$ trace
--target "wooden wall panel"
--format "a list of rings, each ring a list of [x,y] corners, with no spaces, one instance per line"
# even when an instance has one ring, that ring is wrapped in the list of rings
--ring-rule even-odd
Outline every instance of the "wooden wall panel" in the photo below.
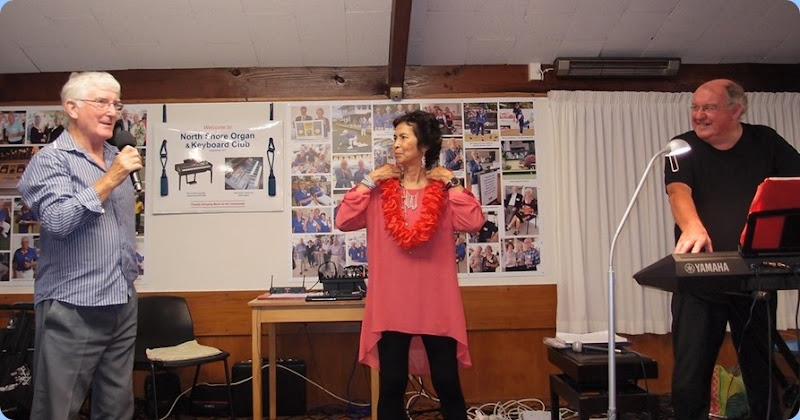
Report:
[[[556,285],[527,285],[522,286],[499,286],[463,287],[462,292],[468,324],[468,335],[473,367],[462,371],[461,376],[464,393],[470,404],[535,397],[546,400],[549,396],[548,375],[556,370],[549,364],[542,338],[555,335]],[[300,359],[306,361],[309,378],[337,395],[367,401],[369,397],[368,370],[357,363],[359,323],[301,323],[281,326],[278,330],[278,357]],[[237,291],[233,292],[203,292],[173,293],[185,297],[190,306],[198,339],[201,343],[222,348],[231,353],[229,363],[251,359],[250,312],[247,302],[258,295],[260,291]],[[669,393],[672,372],[671,335],[647,334],[627,337],[634,341],[631,348],[659,361],[659,378],[648,382],[648,388],[657,393]],[[307,388],[308,407],[337,403],[334,399],[308,383]],[[225,379],[221,367],[212,365],[202,369],[200,381],[221,382]],[[735,364],[735,356],[729,338],[720,353],[719,363],[728,366]],[[0,304],[32,300],[32,295],[1,295]],[[142,396],[144,372],[135,374],[135,393]],[[181,372],[182,384],[188,386],[191,380],[190,369]],[[7,313],[0,313],[0,325],[5,325]],[[267,349],[267,335],[262,338],[262,348]],[[424,378],[426,385],[430,385],[430,378]]]

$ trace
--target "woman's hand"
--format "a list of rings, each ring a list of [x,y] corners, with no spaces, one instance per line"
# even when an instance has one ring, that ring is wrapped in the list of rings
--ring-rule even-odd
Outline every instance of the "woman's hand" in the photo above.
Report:
[[[454,176],[453,172],[448,169],[444,167],[435,167],[430,170],[426,172],[426,177],[430,180],[434,180],[439,181],[447,185]]]
[[[393,178],[400,178],[401,174],[399,167],[391,164],[386,164],[369,173],[369,177],[376,183],[387,180]]]

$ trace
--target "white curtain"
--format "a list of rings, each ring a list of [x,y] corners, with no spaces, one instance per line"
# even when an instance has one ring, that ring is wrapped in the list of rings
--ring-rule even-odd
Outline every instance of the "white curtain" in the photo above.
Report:
[[[548,96],[553,159],[554,244],[560,259],[556,268],[558,291],[557,331],[583,333],[608,329],[608,264],[610,241],[650,158],[674,136],[691,129],[689,108],[692,93],[552,91]],[[645,184],[617,243],[614,265],[616,276],[616,331],[629,334],[666,333],[670,330],[670,293],[639,286],[632,277],[635,272],[669,254],[674,246],[673,222],[666,196],[663,181],[664,160],[657,160]],[[800,94],[788,93],[749,93],[751,105],[744,121],[772,126],[797,148],[800,143]],[[779,328],[793,327],[796,294],[781,293],[778,322]]]

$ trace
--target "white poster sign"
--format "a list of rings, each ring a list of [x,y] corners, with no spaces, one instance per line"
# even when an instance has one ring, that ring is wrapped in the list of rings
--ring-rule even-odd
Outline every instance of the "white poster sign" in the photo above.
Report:
[[[189,123],[166,123],[156,128],[155,137],[157,143],[152,151],[154,161],[151,165],[150,180],[154,201],[153,210],[154,214],[175,213],[245,212],[282,211],[284,201],[279,182],[275,181],[283,175],[281,158],[283,129],[280,121],[258,121],[227,123],[208,122],[199,119]]]

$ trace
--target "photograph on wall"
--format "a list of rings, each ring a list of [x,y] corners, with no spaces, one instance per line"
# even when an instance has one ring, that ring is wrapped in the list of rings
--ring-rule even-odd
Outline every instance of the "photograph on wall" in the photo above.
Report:
[[[362,181],[364,176],[369,174],[373,169],[371,162],[371,154],[356,154],[338,155],[333,158],[334,192],[338,192],[341,190],[348,190]]]
[[[393,149],[394,140],[391,138],[384,138],[376,138],[373,142],[373,149],[374,167],[377,168],[387,164],[395,165],[395,159]]]
[[[484,207],[483,210],[485,221],[480,230],[474,234],[469,234],[469,243],[480,243],[499,242],[499,227],[502,223],[499,216],[500,212],[498,207],[492,206],[494,207]]]
[[[476,143],[468,145],[470,147],[485,147],[480,144],[493,143],[499,141],[499,133],[497,119],[497,102],[474,102],[474,103],[464,103],[465,126],[467,131],[464,135],[464,141],[468,143]]]
[[[119,116],[119,124],[122,130],[128,131],[135,138],[137,147],[146,147],[147,137],[147,108],[144,106],[126,105],[120,113]]]
[[[26,111],[22,110],[13,110],[0,112],[0,145],[20,145],[27,144],[26,133]]]
[[[346,192],[347,191],[337,192],[333,193],[332,198],[333,198],[332,207],[332,224],[334,232],[340,232],[336,227],[335,222],[339,204],[341,203]]]
[[[11,269],[12,273],[11,278],[15,280],[34,280],[37,265],[39,257],[38,246],[38,236],[30,235],[13,235],[11,241],[11,247],[13,250],[11,264]]]
[[[12,211],[13,199],[10,197],[0,197],[0,251],[9,251],[11,246],[12,224]]]
[[[468,273],[467,244],[467,234],[463,232],[454,232],[455,240],[455,259],[458,273]]]
[[[0,282],[9,282],[11,273],[10,264],[10,252],[0,252]]]
[[[420,103],[395,103],[383,103],[373,105],[374,114],[373,117],[373,132],[375,136],[386,137],[392,137],[394,133],[394,127],[393,123],[396,118],[412,111],[420,109]]]
[[[158,150],[158,164],[148,165],[152,178],[159,179],[161,185],[160,194],[154,197],[153,212],[157,214],[180,213],[279,211],[283,208],[283,200],[269,195],[265,186],[270,167],[264,167],[268,160],[267,151],[269,140],[273,138],[278,150],[282,150],[282,124],[278,121],[266,123],[262,121],[242,121],[235,123],[216,123],[200,119],[190,123],[172,123],[157,125],[155,135],[162,140]],[[282,172],[283,158],[274,160],[274,173],[280,176]]]
[[[141,147],[137,146],[136,148],[140,155],[142,159],[142,169],[138,171],[139,176],[144,188],[146,188],[147,172],[147,150],[145,147]]]
[[[291,164],[291,175],[316,174],[329,174],[331,171],[331,145],[327,143],[303,143],[295,142],[291,144],[289,152],[292,157]]]
[[[6,147],[0,147],[0,194],[5,195],[17,195],[17,185],[21,179],[26,167],[33,155],[39,151],[42,146],[8,146]]]
[[[536,186],[535,143],[532,129],[525,124],[532,119],[532,102],[517,102],[480,102],[436,101],[419,104],[383,103],[372,104],[347,102],[328,104],[313,103],[291,104],[290,109],[291,119],[306,115],[313,119],[316,107],[331,111],[331,141],[315,139],[293,142],[288,149],[292,191],[291,230],[293,239],[293,278],[308,276],[311,264],[307,250],[314,246],[318,235],[323,247],[338,248],[340,232],[335,226],[337,206],[348,191],[359,183],[365,174],[383,165],[395,163],[393,150],[394,118],[411,110],[420,108],[433,114],[439,120],[443,138],[439,164],[451,170],[465,188],[472,191],[483,207],[486,221],[477,234],[456,233],[454,237],[456,248],[455,260],[459,274],[469,277],[479,273],[524,271],[529,274],[536,271],[522,260],[518,269],[514,247],[515,243],[511,241],[513,263],[507,271],[503,264],[505,240],[518,238],[520,252],[525,250],[524,239],[539,240],[538,214],[529,213],[538,208],[532,198],[522,207],[524,191],[528,188],[534,199],[538,199]],[[346,232],[342,238],[342,265],[366,264],[366,232]],[[498,118],[513,131],[501,138]],[[519,121],[514,117],[517,111],[524,116],[522,137],[519,134]],[[465,114],[471,110],[473,114],[472,134]],[[507,205],[508,196],[513,196],[513,204]],[[299,245],[298,237],[304,237],[303,246]],[[516,188],[519,198],[512,193],[512,186]],[[326,245],[325,236],[334,238]],[[296,257],[298,251],[304,254],[303,258]],[[463,138],[471,134],[471,142]],[[313,263],[317,260],[311,252]]]
[[[521,236],[535,236],[539,235],[538,215],[538,189],[530,183],[514,184],[507,183],[504,187],[504,208],[505,224],[504,237]]]
[[[333,235],[328,237],[330,240],[330,247],[329,251],[330,257],[329,261],[335,265],[336,274],[342,273],[347,261],[346,239],[346,235]]]
[[[503,252],[501,256],[503,271],[509,272],[522,271],[530,272],[531,271],[538,271],[538,267],[541,262],[540,250],[535,238],[528,237],[524,238],[507,239],[503,240]]]
[[[51,143],[63,133],[67,129],[69,120],[62,108],[57,110],[40,110],[32,111],[27,114],[27,121],[29,121],[26,134],[27,139],[25,144],[38,145]]]
[[[502,169],[504,177],[511,179],[529,179],[536,174],[536,155],[535,140],[502,140],[501,145]]]
[[[345,242],[345,235],[320,235],[309,234],[305,235],[292,235],[291,239],[292,271],[292,277],[310,277],[312,278],[317,276],[321,265],[329,261],[333,261],[337,263],[344,261],[344,246],[339,246]]]
[[[143,236],[145,231],[145,194],[137,194],[135,198],[134,206],[135,226],[136,236]]]
[[[332,208],[318,208],[303,209],[299,208],[292,210],[292,233],[297,234],[331,233],[333,226],[333,222],[331,216],[332,212]]]
[[[329,176],[293,176],[291,181],[292,207],[304,207],[331,206],[332,202],[331,195],[331,184]]]
[[[332,131],[333,153],[364,153],[371,151],[372,137],[372,107],[368,104],[345,104],[332,107]]]
[[[296,104],[290,106],[290,119],[292,123],[291,132],[291,136],[292,140],[320,140],[329,139],[331,127],[328,116],[330,107],[328,105],[310,104]]]
[[[367,248],[366,229],[354,232],[348,232],[346,235],[346,253],[347,257],[346,262],[346,266],[355,265],[366,265],[368,261],[367,256]]]
[[[459,138],[448,138],[443,140],[442,149],[440,157],[440,165],[454,172],[463,172],[465,166],[464,161],[464,153],[463,140]]]
[[[264,190],[264,178],[263,174],[264,164],[264,158],[260,156],[251,156],[249,157],[231,157],[225,158],[224,174],[225,186],[225,190]]]
[[[422,103],[422,110],[434,115],[438,122],[441,132],[443,136],[462,136],[464,132],[463,129],[463,110],[461,102],[438,102],[434,103]]]
[[[145,243],[143,237],[136,237],[136,252],[135,256],[138,269],[139,273],[139,277],[136,282],[142,282],[145,272],[145,249],[144,251]]]
[[[532,102],[500,102],[498,112],[498,121],[501,137],[533,137],[535,133],[533,124],[534,118]]]
[[[41,229],[40,222],[32,212],[28,206],[23,202],[21,198],[15,198],[13,202],[13,233],[18,234],[39,234]]]
[[[496,272],[500,266],[500,255],[497,243],[478,243],[474,244],[469,244],[467,248],[468,258],[469,272],[473,273]]]
[[[479,200],[482,205],[499,205],[498,187],[500,180],[500,163],[497,149],[466,149],[467,158],[466,167],[466,186]]]

